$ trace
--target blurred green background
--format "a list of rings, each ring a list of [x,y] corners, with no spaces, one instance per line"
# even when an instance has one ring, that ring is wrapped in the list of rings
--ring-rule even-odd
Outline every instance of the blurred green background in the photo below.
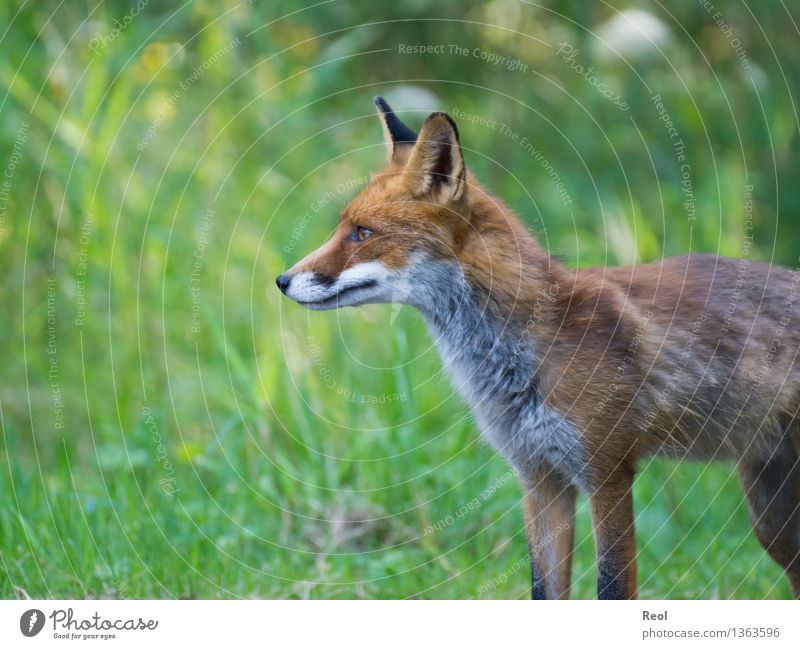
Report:
[[[431,109],[477,116],[458,120],[468,165],[518,212],[547,248],[573,266],[626,263],[699,250],[797,265],[800,209],[797,168],[800,11],[783,3],[725,1],[672,3],[631,2],[410,0],[405,2],[126,2],[0,3],[0,261],[2,301],[0,312],[0,597],[527,598],[529,579],[518,486],[503,461],[481,442],[466,408],[453,394],[418,314],[388,306],[312,314],[280,298],[273,278],[322,241],[335,225],[339,211],[383,161],[383,144],[371,97],[382,93],[415,129]],[[754,538],[732,467],[651,462],[636,482],[640,594],[644,597],[788,597],[788,584]],[[585,502],[580,500],[574,596],[594,597],[593,546]],[[412,45],[441,45],[431,54],[408,53]]]

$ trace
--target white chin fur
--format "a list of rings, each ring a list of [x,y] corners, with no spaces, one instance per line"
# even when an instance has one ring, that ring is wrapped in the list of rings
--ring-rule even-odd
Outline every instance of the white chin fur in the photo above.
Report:
[[[327,310],[347,306],[358,306],[371,303],[393,302],[394,286],[401,272],[391,271],[379,261],[360,263],[346,270],[332,283],[319,282],[314,272],[302,272],[293,277],[287,290],[286,295],[308,309],[315,310]]]

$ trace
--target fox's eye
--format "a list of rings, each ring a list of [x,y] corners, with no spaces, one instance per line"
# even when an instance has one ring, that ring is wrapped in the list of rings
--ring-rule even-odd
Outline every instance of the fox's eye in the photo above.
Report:
[[[368,228],[361,226],[356,226],[351,237],[355,240],[361,242],[365,241],[367,238],[373,234],[373,231]]]

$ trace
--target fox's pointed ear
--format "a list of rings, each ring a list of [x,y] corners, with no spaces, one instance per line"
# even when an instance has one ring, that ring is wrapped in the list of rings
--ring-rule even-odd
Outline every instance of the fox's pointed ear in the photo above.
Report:
[[[423,126],[406,166],[413,192],[418,195],[427,195],[434,201],[443,203],[459,200],[464,194],[466,183],[466,170],[463,158],[456,124],[449,115],[437,111],[429,116]]]
[[[408,152],[417,139],[417,134],[402,122],[393,111],[386,101],[381,97],[377,95],[374,99],[383,126],[388,155],[390,160],[400,161],[402,155]]]

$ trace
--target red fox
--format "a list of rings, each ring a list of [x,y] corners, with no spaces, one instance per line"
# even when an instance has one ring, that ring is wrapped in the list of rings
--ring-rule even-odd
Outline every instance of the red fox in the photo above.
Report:
[[[473,410],[484,437],[511,463],[522,484],[534,598],[569,598],[577,490],[588,495],[596,547],[599,599],[635,598],[637,591],[632,485],[638,460],[656,455],[705,461],[734,459],[759,541],[786,573],[795,597],[800,597],[800,441],[797,413],[800,406],[800,305],[800,272],[768,264],[695,253],[648,264],[610,268],[570,269],[547,254],[506,205],[487,191],[466,168],[455,122],[446,113],[432,113],[416,135],[379,96],[375,99],[388,148],[388,163],[342,212],[340,224],[330,240],[276,279],[281,292],[306,308],[320,310],[400,300],[417,308],[423,315],[456,388]]]

